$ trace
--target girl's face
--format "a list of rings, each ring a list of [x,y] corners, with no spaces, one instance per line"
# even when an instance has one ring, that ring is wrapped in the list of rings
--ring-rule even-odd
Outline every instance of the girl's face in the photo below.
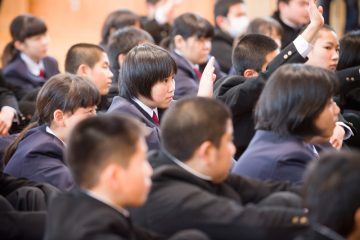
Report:
[[[339,43],[335,32],[325,29],[324,29],[319,32],[319,36],[315,42],[313,48],[313,50],[309,53],[308,57],[309,59],[307,63],[311,65],[319,67],[330,70],[335,71],[338,63],[339,57]]]
[[[152,99],[149,102],[149,107],[154,108],[168,108],[170,104],[173,100],[175,88],[175,83],[173,74],[164,81],[159,81],[152,87],[151,91],[151,95]]]
[[[18,44],[15,46],[19,49],[18,50],[30,57],[33,61],[38,62],[42,59],[47,56],[48,46],[49,40],[48,36],[45,32],[44,34],[40,34],[30,37],[26,38],[23,42],[17,41]]]
[[[63,140],[67,140],[68,137],[73,128],[82,120],[91,116],[95,116],[96,114],[96,106],[93,106],[84,108],[81,107],[77,109],[72,113],[65,113],[64,116],[63,120],[64,122],[64,128],[65,132],[64,137],[66,138]]]
[[[334,128],[335,128],[338,117],[340,110],[336,103],[331,99],[329,99],[329,100],[322,112],[319,115],[315,120],[315,126],[322,131],[322,138],[329,139],[333,134]]]

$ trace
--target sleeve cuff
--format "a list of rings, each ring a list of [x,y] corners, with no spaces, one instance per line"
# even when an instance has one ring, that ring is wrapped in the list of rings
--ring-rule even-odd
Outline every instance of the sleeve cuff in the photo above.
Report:
[[[310,53],[313,48],[313,46],[302,37],[304,36],[299,35],[293,42],[293,43],[295,46],[295,47],[299,53],[303,58],[306,58],[309,53]]]
[[[343,127],[345,131],[344,141],[345,140],[346,140],[350,138],[350,137],[354,135],[354,134],[350,127],[345,124],[346,123],[340,122],[336,122],[336,124]]]

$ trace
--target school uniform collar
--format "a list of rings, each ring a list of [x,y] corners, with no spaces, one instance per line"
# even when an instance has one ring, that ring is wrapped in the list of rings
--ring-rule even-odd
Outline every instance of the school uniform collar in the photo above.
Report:
[[[157,116],[159,116],[158,111],[158,109],[157,108],[153,108],[153,109],[149,107],[139,100],[138,98],[132,97],[131,99],[141,107],[150,117],[151,119],[153,115],[153,112],[155,112]]]
[[[65,146],[66,146],[65,142],[56,135],[54,131],[51,130],[49,126],[46,126],[46,132],[54,136],[61,141],[64,145]]]
[[[188,60],[188,59],[184,57],[182,53],[178,50],[174,48],[174,52],[185,59],[193,69],[195,68],[199,69],[199,64],[194,64]]]
[[[193,169],[175,157],[171,154],[164,150],[163,151],[163,152],[170,160],[183,169],[189,173],[203,180],[208,181],[212,181],[212,179],[211,177],[201,173]]]
[[[119,212],[126,217],[129,217],[130,215],[129,211],[128,211],[125,209],[118,206],[116,206],[109,201],[101,195],[97,193],[93,192],[90,190],[83,190],[84,193],[93,198],[111,207],[117,211]]]
[[[25,64],[30,72],[31,73],[36,76],[39,76],[41,70],[45,70],[45,67],[43,62],[41,59],[39,63],[34,62],[30,57],[23,53],[20,53],[20,57],[25,63]]]

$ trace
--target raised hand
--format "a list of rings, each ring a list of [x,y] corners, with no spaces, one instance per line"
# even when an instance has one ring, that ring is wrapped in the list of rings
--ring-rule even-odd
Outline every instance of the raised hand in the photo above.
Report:
[[[208,62],[203,72],[200,80],[198,93],[197,96],[210,97],[214,96],[213,95],[213,88],[214,82],[216,78],[216,74],[214,74],[215,69],[214,65],[215,61],[215,57],[211,57]]]

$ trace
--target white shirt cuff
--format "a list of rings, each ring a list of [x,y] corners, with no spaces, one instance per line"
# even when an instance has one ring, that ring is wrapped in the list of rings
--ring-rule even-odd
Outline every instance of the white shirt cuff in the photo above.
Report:
[[[345,140],[346,140],[352,136],[354,135],[354,134],[350,127],[345,124],[346,123],[340,122],[336,122],[336,124],[343,127],[345,131],[344,141]]]
[[[313,46],[302,37],[304,36],[299,35],[293,42],[293,43],[295,46],[295,47],[299,53],[303,58],[306,58],[309,53],[310,53],[313,48]]]

